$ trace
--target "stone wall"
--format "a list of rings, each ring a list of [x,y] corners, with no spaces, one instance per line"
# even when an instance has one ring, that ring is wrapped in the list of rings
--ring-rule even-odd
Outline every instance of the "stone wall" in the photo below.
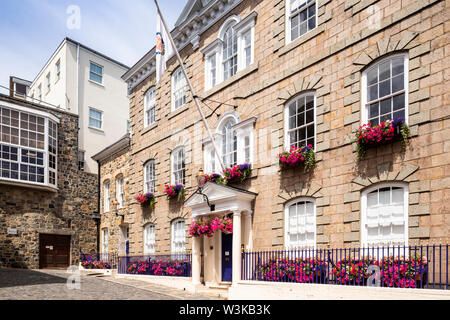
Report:
[[[51,113],[61,119],[58,128],[58,190],[41,190],[28,186],[18,186],[6,185],[0,181],[0,267],[39,268],[39,233],[71,235],[71,264],[78,264],[81,249],[85,252],[97,252],[97,229],[96,224],[91,215],[97,211],[97,175],[84,172],[78,170],[78,116],[72,114],[28,104],[13,100],[8,101],[19,104],[30,108],[31,113],[33,109],[42,110]],[[15,228],[19,231],[17,235],[7,235],[8,228]]]
[[[432,240],[448,239],[450,235],[450,157],[449,89],[446,83],[450,79],[449,58],[450,4],[445,1],[432,0],[410,1],[341,1],[318,0],[318,27],[288,45],[284,40],[285,0],[268,0],[264,1],[244,1],[228,15],[237,14],[242,18],[254,11],[258,13],[255,30],[255,64],[215,88],[204,92],[204,57],[200,51],[187,46],[181,53],[194,88],[201,97],[237,105],[236,110],[242,121],[257,115],[253,177],[241,187],[257,193],[253,221],[253,248],[258,249],[284,246],[284,204],[297,197],[308,196],[316,200],[318,246],[340,247],[360,244],[360,192],[382,181],[402,181],[409,185],[409,244]],[[137,202],[131,198],[126,219],[130,223],[131,253],[142,253],[143,225],[147,220],[156,224],[156,250],[161,253],[170,253],[170,222],[177,217],[186,217],[186,235],[191,215],[182,205],[169,202],[163,193],[164,185],[170,183],[170,152],[180,144],[186,147],[186,177],[187,197],[194,191],[196,172],[204,166],[201,139],[208,137],[189,93],[186,106],[171,113],[170,75],[179,63],[173,57],[157,89],[157,123],[144,130],[144,92],[156,83],[153,74],[132,90],[130,110],[131,129],[133,133],[130,158],[131,174],[129,185],[131,194],[141,193],[143,184],[143,164],[150,159],[156,159],[157,199],[156,210],[147,217]],[[388,54],[407,51],[409,58],[409,121],[412,136],[405,151],[399,142],[369,150],[364,160],[358,161],[354,136],[361,123],[361,71],[373,61]],[[307,174],[300,171],[279,172],[277,154],[284,149],[284,107],[287,100],[306,90],[313,90],[316,95],[316,148],[317,166]],[[219,114],[234,110],[232,106],[206,101],[209,107],[201,105],[213,132],[219,119],[211,110],[216,108]],[[201,35],[199,47],[203,48],[215,40],[225,17]],[[368,17],[376,9],[375,27],[367,25]],[[190,238],[186,247],[190,250]]]

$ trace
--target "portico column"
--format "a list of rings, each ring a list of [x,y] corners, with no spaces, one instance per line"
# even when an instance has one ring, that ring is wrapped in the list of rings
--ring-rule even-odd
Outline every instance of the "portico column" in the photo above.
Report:
[[[233,227],[232,246],[233,250],[232,251],[232,286],[236,285],[241,278],[241,220],[241,211],[233,211]]]
[[[199,285],[200,283],[201,267],[201,244],[202,238],[200,237],[192,237],[192,281],[193,285]]]
[[[245,237],[243,242],[246,244],[246,250],[251,250],[252,248],[252,211],[246,211],[244,214],[244,237]]]

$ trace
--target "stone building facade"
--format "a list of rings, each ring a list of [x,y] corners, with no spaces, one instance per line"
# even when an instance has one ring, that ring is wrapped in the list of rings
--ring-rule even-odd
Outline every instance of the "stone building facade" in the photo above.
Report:
[[[223,145],[226,120],[232,118],[231,129],[237,136],[237,159],[251,161],[252,176],[235,190],[210,187],[211,196],[227,194],[237,199],[245,198],[244,189],[255,196],[246,200],[245,212],[232,210],[243,230],[237,238],[247,250],[257,250],[292,246],[289,230],[289,209],[294,205],[306,207],[311,204],[312,225],[310,246],[335,248],[365,245],[370,234],[367,230],[368,198],[387,191],[394,206],[394,196],[399,197],[402,207],[401,230],[392,228],[392,238],[378,239],[380,243],[397,241],[409,244],[448,240],[450,235],[449,118],[449,59],[450,3],[437,0],[405,1],[320,0],[305,1],[271,0],[231,0],[209,2],[189,1],[172,33],[186,67],[189,78],[201,100],[206,119],[222,152]],[[125,221],[129,226],[130,254],[142,254],[144,246],[144,225],[151,222],[155,227],[155,253],[174,253],[174,221],[184,221],[185,241],[184,250],[211,256],[211,265],[220,269],[220,247],[221,239],[213,238],[196,244],[188,235],[188,228],[193,218],[201,217],[200,203],[190,200],[191,206],[167,198],[163,192],[165,184],[173,184],[179,149],[184,149],[184,183],[188,200],[197,188],[195,176],[200,169],[210,172],[221,170],[216,159],[211,161],[211,144],[188,89],[180,101],[179,64],[175,57],[171,58],[159,84],[155,78],[155,53],[154,48],[123,76],[130,86],[130,112],[131,132],[129,191]],[[410,138],[405,149],[399,141],[369,149],[363,160],[358,160],[355,135],[361,125],[369,122],[369,101],[382,104],[384,97],[403,101],[390,104],[389,119],[399,109],[410,128]],[[316,154],[317,165],[310,171],[296,170],[279,171],[278,154],[292,146],[291,139],[312,144]],[[156,207],[148,216],[134,198],[145,186],[144,164],[154,160]],[[310,131],[290,135],[289,111],[294,102],[299,116],[311,111],[314,115],[304,115]],[[383,68],[388,67],[389,94],[382,95]],[[372,97],[372,71],[376,69],[376,99]],[[230,53],[223,46],[232,45],[235,33],[237,50]],[[233,261],[241,259],[235,253],[242,246],[233,243]],[[385,119],[377,108],[375,118],[380,122]],[[211,275],[207,281],[220,281],[220,276]],[[302,103],[308,111],[298,111]]]
[[[0,266],[20,268],[65,267],[78,264],[81,250],[95,252],[97,248],[97,225],[94,214],[97,210],[97,175],[78,171],[78,116],[62,111],[2,95],[0,99],[0,106],[2,110],[2,175],[0,179]],[[22,142],[14,132],[18,128],[16,133],[21,132],[20,138],[24,140],[26,129],[30,130],[28,140]],[[56,180],[52,180],[52,170],[56,173]],[[37,138],[33,138],[32,133],[38,131]],[[51,152],[55,152],[56,158],[52,158]],[[20,127],[18,120],[19,113],[21,118]],[[55,145],[50,141],[55,137]],[[47,144],[50,151],[46,151]],[[39,132],[43,133],[40,139]],[[52,145],[55,149],[51,150]]]
[[[130,136],[127,134],[115,143],[106,148],[92,157],[99,164],[100,172],[100,192],[101,196],[100,211],[100,253],[111,253],[123,255],[126,254],[127,231],[128,226],[123,218],[128,215],[128,208],[127,203],[132,201],[129,189],[129,180],[131,176],[129,164],[130,160]],[[123,190],[123,195],[124,203],[121,207],[118,202],[120,190]],[[123,189],[120,185],[123,180]]]

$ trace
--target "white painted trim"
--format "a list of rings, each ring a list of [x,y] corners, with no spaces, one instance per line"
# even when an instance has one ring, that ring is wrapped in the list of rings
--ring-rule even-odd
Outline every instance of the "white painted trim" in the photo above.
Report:
[[[368,108],[366,107],[368,94],[367,91],[367,73],[385,61],[401,57],[403,57],[404,61],[404,79],[405,101],[405,123],[408,124],[409,122],[409,57],[408,53],[399,53],[395,54],[389,54],[385,57],[375,62],[370,64],[362,73],[361,80],[361,88],[362,86],[361,95],[361,111],[362,109],[361,125],[368,123]]]
[[[285,222],[284,227],[284,244],[285,248],[298,248],[294,246],[292,246],[288,243],[289,229],[289,208],[296,203],[304,201],[305,202],[309,202],[313,203],[314,217],[314,249],[316,249],[317,245],[317,219],[316,206],[316,202],[315,198],[309,197],[300,197],[290,201],[285,204],[284,213],[284,218]]]
[[[408,219],[409,215],[408,213],[409,205],[409,184],[402,182],[392,182],[388,183],[379,183],[372,186],[364,190],[361,194],[361,246],[367,246],[367,230],[366,226],[367,204],[367,195],[372,192],[378,189],[389,187],[399,187],[403,188],[404,202],[404,222],[405,220],[404,229],[404,241],[405,245],[408,245],[409,236],[408,231],[408,227],[409,223]]]
[[[0,106],[4,106],[5,107],[15,109],[24,112],[34,115],[36,115],[48,118],[57,123],[60,124],[60,119],[55,116],[51,113],[24,106],[18,105],[8,102],[4,101],[0,101]]]
[[[291,41],[291,33],[290,4],[290,0],[285,0],[285,27],[286,25],[285,34],[285,45],[287,45],[292,42],[299,38],[304,36],[318,27],[318,1],[320,0],[315,0],[316,12],[316,19],[315,28],[306,32],[305,34],[301,35],[295,39]]]

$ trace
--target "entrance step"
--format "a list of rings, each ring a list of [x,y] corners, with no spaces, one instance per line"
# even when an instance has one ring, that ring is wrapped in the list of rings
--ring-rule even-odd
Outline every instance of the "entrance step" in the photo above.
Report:
[[[230,283],[220,283],[216,285],[209,285],[205,286],[198,290],[198,293],[202,293],[203,294],[212,296],[223,299],[227,299],[228,297],[228,289],[231,285],[231,281]]]

